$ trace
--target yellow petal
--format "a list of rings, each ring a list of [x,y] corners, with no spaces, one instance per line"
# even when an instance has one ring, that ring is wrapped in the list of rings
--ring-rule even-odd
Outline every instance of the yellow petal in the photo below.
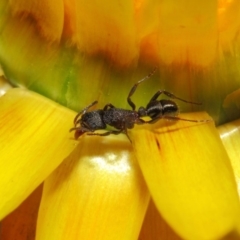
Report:
[[[40,33],[51,42],[55,41],[59,41],[62,35],[64,20],[64,6],[63,1],[53,1],[43,0],[40,2],[36,0],[9,0],[10,5],[11,13],[14,17],[18,17],[21,19],[17,20],[23,22],[23,18],[25,18],[26,23],[36,24],[39,33]]]
[[[1,224],[0,239],[9,240],[34,240],[35,238],[36,223],[37,221],[38,210],[40,203],[42,193],[42,189],[43,185],[40,185],[21,205],[10,214],[4,218],[1,222]]]
[[[152,240],[150,239],[159,240],[182,240],[171,228],[161,216],[152,200],[150,202],[142,227],[139,237],[139,239],[144,240]]]
[[[1,74],[1,67],[0,69],[0,97],[5,94],[7,90],[11,89],[12,87]]]
[[[222,47],[220,48],[223,59],[224,58],[226,58],[226,54],[225,56],[226,51],[233,52],[232,45],[235,40],[239,45],[239,39],[236,39],[236,34],[239,30],[240,18],[240,2],[237,0],[220,0],[222,1],[218,1],[218,21],[219,41],[218,45]]]
[[[240,120],[236,120],[236,121],[231,122],[218,127],[218,131],[219,131],[222,141],[231,161],[238,187],[238,192],[240,195],[240,163],[239,159],[240,153],[240,149],[239,145],[240,141]]]
[[[137,239],[149,200],[149,194],[137,163],[131,149],[131,145],[124,135],[117,136],[100,137],[86,136],[82,137],[78,146],[73,152],[61,165],[46,181],[44,185],[43,197],[40,208],[37,231],[37,239],[49,239],[53,240],[68,239],[84,239],[125,240]]]
[[[174,0],[170,0],[166,1],[161,1],[159,8],[159,17],[158,34],[159,54],[160,58],[164,63],[171,64],[175,62],[181,63],[189,61],[194,64],[204,66],[208,66],[213,61],[216,56],[216,50],[217,44],[216,40],[217,34],[217,0],[209,2],[205,1],[197,0],[189,2],[185,0],[178,1],[178,5]]]
[[[122,0],[120,5],[118,1],[106,1],[102,2],[97,0],[88,2],[82,1],[76,1],[74,12],[76,15],[76,30],[74,38],[80,50],[90,55],[102,53],[106,54],[113,62],[117,62],[124,66],[131,64],[137,58],[139,53],[138,46],[138,40],[136,36],[136,29],[134,17],[134,1]],[[70,0],[65,2],[71,2]],[[88,17],[93,16],[95,17]]]
[[[0,98],[0,157],[0,174],[1,178],[0,185],[0,218],[2,218],[20,204],[69,154],[75,147],[75,143],[69,130],[72,126],[72,121],[75,115],[73,111],[67,109],[35,93],[26,90],[18,89],[11,89],[4,96]]]
[[[227,154],[215,129],[213,123],[196,123],[180,121],[176,123],[163,121],[159,123],[155,132],[139,129],[132,130],[133,144],[143,174],[156,205],[164,218],[177,233],[185,239],[218,239],[233,230],[239,227],[240,213],[240,207],[233,172]],[[202,112],[198,114],[182,114],[181,117],[191,119],[206,119],[210,117]]]

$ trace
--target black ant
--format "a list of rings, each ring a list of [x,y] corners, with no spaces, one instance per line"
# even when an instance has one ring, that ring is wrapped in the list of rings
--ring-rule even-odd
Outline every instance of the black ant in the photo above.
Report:
[[[75,130],[75,139],[78,139],[82,134],[87,133],[87,135],[91,135],[106,136],[112,134],[116,135],[121,133],[125,133],[129,139],[131,141],[128,135],[127,130],[133,128],[135,124],[152,124],[156,122],[160,119],[180,120],[194,122],[207,122],[210,120],[197,120],[185,119],[177,117],[179,110],[178,106],[174,101],[170,100],[163,99],[159,100],[157,98],[162,94],[163,94],[172,99],[176,99],[187,103],[201,105],[201,103],[190,102],[180,98],[164,90],[160,90],[156,92],[150,100],[145,108],[141,106],[136,112],[136,105],[132,102],[131,97],[137,89],[138,85],[149,78],[155,73],[156,69],[155,69],[145,77],[137,82],[131,89],[128,95],[127,100],[129,105],[131,106],[132,110],[123,109],[114,107],[112,104],[108,104],[102,109],[87,111],[99,102],[95,101],[78,113],[74,119],[74,123],[75,127],[70,129],[70,131]],[[95,133],[96,130],[106,129],[108,124],[116,129],[114,130],[110,130],[103,133]],[[141,118],[144,117],[147,116],[152,119],[147,121]]]

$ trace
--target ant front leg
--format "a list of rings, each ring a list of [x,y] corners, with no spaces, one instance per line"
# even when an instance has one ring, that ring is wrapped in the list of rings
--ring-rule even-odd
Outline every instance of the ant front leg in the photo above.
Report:
[[[131,99],[131,97],[135,92],[139,84],[151,77],[156,71],[157,68],[153,68],[155,69],[151,72],[145,77],[137,82],[131,89],[128,95],[127,100],[128,103],[131,107],[133,111],[135,110],[136,106]]]
[[[203,103],[200,103],[188,101],[178,97],[171,93],[167,91],[163,90],[158,90],[151,99],[150,102],[156,101],[158,97],[162,94],[163,94],[168,97],[172,99],[176,99],[181,101],[184,102],[192,104],[200,105]]]

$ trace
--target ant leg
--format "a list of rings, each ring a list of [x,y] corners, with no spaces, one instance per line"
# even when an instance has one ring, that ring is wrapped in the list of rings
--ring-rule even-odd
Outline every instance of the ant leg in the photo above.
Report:
[[[120,131],[114,130],[110,130],[112,131],[108,131],[103,133],[93,133],[95,132],[91,133],[87,133],[87,135],[92,135],[103,136],[107,136],[111,134],[117,135],[123,132],[123,130],[118,130]]]
[[[164,117],[161,116],[159,117],[157,117],[152,119],[148,121],[145,121],[145,123],[152,124],[156,123],[156,122]]]
[[[122,129],[118,131],[116,130],[108,131],[104,133],[87,133],[87,135],[92,135],[103,136],[107,136],[111,134],[117,135],[121,133],[125,133],[128,138],[130,142],[132,142],[127,132],[127,129]]]
[[[146,121],[140,118],[136,120],[138,121],[134,122],[139,125],[145,124],[150,122],[148,121]],[[150,121],[151,121],[151,120],[150,119]]]
[[[155,118],[149,121],[146,121],[146,123],[151,124],[153,124],[157,122],[158,120],[163,119],[167,119],[175,121],[180,121],[178,120],[183,121],[193,122],[200,123],[205,123],[213,121],[210,119],[201,120],[203,119],[198,120],[188,119],[187,119],[174,116],[161,116],[156,118]]]
[[[209,119],[202,119],[198,120],[188,119],[181,118],[172,116],[164,116],[163,118],[176,121],[180,120],[181,121],[186,121],[190,122],[203,123],[211,122],[213,120]]]
[[[129,140],[130,142],[131,144],[132,142],[132,140],[130,138],[128,134],[127,129],[125,129],[124,132]]]
[[[177,99],[183,102],[184,102],[192,104],[200,105],[203,103],[188,101],[178,97],[171,93],[163,90],[162,92],[164,92],[162,93],[169,97],[173,99]]]
[[[103,109],[105,111],[109,108],[116,108],[110,103],[106,105],[105,105]]]
[[[162,94],[163,94],[172,99],[177,99],[183,102],[189,103],[192,104],[201,105],[202,103],[188,101],[178,97],[171,93],[164,90],[160,90],[156,92],[149,102],[151,102],[157,100],[158,97]]]
[[[131,107],[133,111],[135,110],[136,106],[131,99],[132,94],[133,95],[137,88],[139,84],[151,77],[156,71],[157,68],[154,68],[152,72],[151,72],[145,77],[137,82],[131,89],[128,95],[127,99],[128,103]]]
[[[77,120],[80,115],[81,117],[81,115],[86,113],[88,109],[92,107],[93,106],[99,102],[97,101],[95,101],[89,105],[82,110],[82,111],[78,113],[74,119],[74,123],[75,127],[78,121]]]

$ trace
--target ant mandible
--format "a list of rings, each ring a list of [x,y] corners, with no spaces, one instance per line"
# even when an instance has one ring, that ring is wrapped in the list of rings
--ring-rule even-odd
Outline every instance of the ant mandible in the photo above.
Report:
[[[109,103],[102,109],[87,111],[92,107],[98,103],[98,101],[95,101],[78,113],[74,119],[74,126],[76,127],[70,129],[70,131],[75,131],[75,140],[85,133],[88,135],[92,135],[105,136],[112,134],[116,135],[121,133],[125,133],[131,142],[131,140],[128,135],[127,130],[133,128],[135,124],[152,124],[156,122],[160,119],[180,120],[194,122],[207,122],[210,120],[197,120],[185,119],[177,117],[179,110],[177,105],[172,99],[176,99],[187,103],[201,105],[201,103],[187,101],[178,97],[171,93],[164,90],[160,90],[155,93],[148,103],[146,107],[140,107],[136,112],[136,106],[131,99],[139,84],[151,77],[155,72],[156,68],[145,77],[137,82],[131,89],[128,95],[127,100],[128,103],[133,110],[118,108]],[[106,129],[108,125],[114,127],[116,130],[110,130],[103,133],[98,133],[94,131],[98,130],[102,130]],[[163,94],[170,98],[169,100],[165,99],[158,100],[158,97]],[[147,116],[152,119],[147,121],[141,118],[144,117]]]

